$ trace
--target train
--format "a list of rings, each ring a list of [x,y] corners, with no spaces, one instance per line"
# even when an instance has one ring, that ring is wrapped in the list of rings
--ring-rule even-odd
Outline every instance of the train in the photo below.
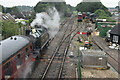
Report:
[[[82,22],[83,20],[87,23],[91,22],[92,23],[94,24],[96,21],[96,17],[97,17],[95,13],[85,12],[80,13],[82,12],[78,12],[78,16],[77,14],[78,18],[78,22]]]
[[[83,15],[83,19],[85,19],[87,15],[87,14],[88,13],[84,12],[81,14]]]
[[[90,13],[90,21],[93,23],[97,22],[96,21],[96,16],[93,12],[91,15]]]
[[[1,40],[0,50],[2,50],[2,53],[0,53],[2,56],[2,61],[0,63],[0,79],[4,80],[6,79],[13,80],[15,78],[21,78],[24,74],[26,72],[24,72],[27,68],[29,63],[33,62],[40,57],[42,50],[48,46],[50,41],[50,37],[48,32],[46,28],[42,26],[36,28],[35,29],[27,30],[26,31],[26,35],[20,35],[12,36],[2,41]]]
[[[81,13],[78,13],[78,22],[82,22],[83,21],[83,17]]]
[[[66,17],[71,17],[71,16],[73,13],[72,12],[68,12],[66,15]]]

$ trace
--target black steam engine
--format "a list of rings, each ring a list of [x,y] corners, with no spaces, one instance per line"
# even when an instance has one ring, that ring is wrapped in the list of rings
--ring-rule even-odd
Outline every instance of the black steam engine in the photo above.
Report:
[[[41,26],[34,26],[37,28],[30,30],[26,30],[26,37],[27,35],[30,39],[33,45],[33,51],[34,57],[40,57],[41,52],[43,48],[46,48],[49,44],[50,39],[49,34],[46,28]]]

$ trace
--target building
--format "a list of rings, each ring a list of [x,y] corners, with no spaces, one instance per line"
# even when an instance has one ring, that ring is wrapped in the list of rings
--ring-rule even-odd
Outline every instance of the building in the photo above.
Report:
[[[119,44],[120,46],[120,23],[119,23],[111,29],[110,34],[110,41],[113,43]]]
[[[0,20],[11,21],[15,22],[14,16],[13,18],[12,15],[8,13],[6,14],[5,14],[1,12],[0,13]]]

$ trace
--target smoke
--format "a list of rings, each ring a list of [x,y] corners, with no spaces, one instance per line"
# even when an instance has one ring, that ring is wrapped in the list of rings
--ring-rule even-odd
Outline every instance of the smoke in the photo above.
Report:
[[[29,78],[31,74],[33,67],[33,62],[30,62],[26,64],[26,67],[24,71],[23,72],[21,71],[22,74],[20,78],[23,78],[23,80],[27,80],[27,78]]]
[[[54,6],[53,8],[49,8],[46,12],[37,13],[36,16],[36,17],[31,24],[32,28],[33,27],[36,25],[40,26],[38,25],[40,25],[46,28],[47,28],[49,35],[50,33],[50,38],[54,37],[57,32],[58,32],[60,23],[60,16],[58,12]]]

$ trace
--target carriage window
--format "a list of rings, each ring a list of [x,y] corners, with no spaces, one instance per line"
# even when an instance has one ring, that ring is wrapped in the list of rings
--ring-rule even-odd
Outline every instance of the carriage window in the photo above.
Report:
[[[10,77],[13,73],[12,66],[10,62],[9,62],[2,68],[4,68],[5,74],[5,78],[10,78]]]
[[[32,54],[32,46],[30,46],[30,51]]]
[[[18,54],[16,57],[17,62],[16,60],[17,64],[16,62],[17,66],[17,70],[18,69],[21,67],[22,63],[22,54]]]
[[[25,59],[26,61],[29,57],[29,53],[28,48],[26,48],[26,52]]]
[[[10,66],[10,62],[9,62],[6,64],[5,65],[3,68],[4,70],[8,68]]]
[[[28,52],[28,48],[26,48],[26,52]]]
[[[32,46],[30,46],[30,49],[32,49]]]

